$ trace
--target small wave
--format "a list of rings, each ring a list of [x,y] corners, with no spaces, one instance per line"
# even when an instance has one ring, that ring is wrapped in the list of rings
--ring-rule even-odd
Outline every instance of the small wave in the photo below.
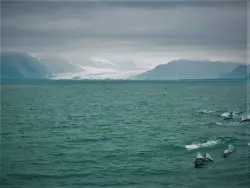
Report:
[[[200,125],[214,125],[216,123],[212,122],[203,122],[199,123],[196,124]]]
[[[250,146],[250,143],[248,143],[248,146]]]
[[[192,150],[205,147],[210,147],[215,145],[219,142],[216,140],[208,140],[207,142],[203,143],[193,143],[189,145],[187,145],[184,147],[188,150]]]
[[[221,143],[226,144],[231,144],[235,143],[238,139],[235,137],[231,136],[227,136],[225,137],[218,137],[217,139],[221,141]]]
[[[198,112],[202,114],[209,114],[214,112],[215,111],[211,111],[206,109],[200,109]]]
[[[216,122],[216,125],[222,125],[224,124],[220,122]]]
[[[188,125],[188,123],[186,122],[178,122],[179,124],[184,125]]]
[[[228,127],[232,127],[239,126],[240,123],[238,122],[228,122],[226,123],[218,122],[214,124],[218,125],[222,125]]]
[[[241,122],[234,121],[232,122],[223,123],[219,122],[215,124],[218,125],[226,127],[239,127],[240,123]]]

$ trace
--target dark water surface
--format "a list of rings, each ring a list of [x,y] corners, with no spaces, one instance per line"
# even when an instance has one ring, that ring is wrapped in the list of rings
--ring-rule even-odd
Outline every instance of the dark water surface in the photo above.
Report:
[[[242,82],[216,81],[198,82],[168,82],[76,81],[41,81],[37,82],[10,82],[2,83],[1,92],[1,181],[2,187],[37,188],[35,187],[62,188],[103,187],[158,188],[162,187],[221,188],[249,187],[249,149],[248,132],[249,124],[240,122],[240,117],[234,120],[224,121],[220,115],[228,110],[246,113],[246,84]],[[209,152],[215,160],[204,167],[196,169],[193,164],[197,152]],[[224,159],[221,154],[228,144],[232,144],[236,150],[229,158]]]

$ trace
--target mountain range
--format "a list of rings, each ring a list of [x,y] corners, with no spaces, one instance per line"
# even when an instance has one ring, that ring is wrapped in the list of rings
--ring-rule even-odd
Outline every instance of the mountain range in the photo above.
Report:
[[[91,58],[87,61],[85,61],[81,64],[75,65],[60,57],[53,56],[39,59],[24,53],[14,52],[0,52],[0,60],[1,79],[125,79],[148,80],[164,80],[187,79],[216,79],[220,78],[233,79],[243,79],[247,77],[246,70],[247,66],[246,65],[233,62],[211,61],[203,60],[192,60],[182,59],[171,61],[165,64],[158,65],[153,70],[146,70],[138,68],[136,64],[132,61],[126,61],[112,62],[106,59],[98,58]]]

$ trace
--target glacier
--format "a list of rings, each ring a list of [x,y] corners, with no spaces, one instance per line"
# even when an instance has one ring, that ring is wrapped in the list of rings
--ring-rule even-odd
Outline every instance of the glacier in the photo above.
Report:
[[[72,72],[60,74],[54,74],[51,79],[58,80],[63,80],[74,79],[81,80],[88,79],[93,80],[112,79],[133,79],[133,77],[146,71],[148,71],[144,69],[132,70],[123,70],[112,68],[99,68],[87,66],[77,65],[83,70],[79,72]]]

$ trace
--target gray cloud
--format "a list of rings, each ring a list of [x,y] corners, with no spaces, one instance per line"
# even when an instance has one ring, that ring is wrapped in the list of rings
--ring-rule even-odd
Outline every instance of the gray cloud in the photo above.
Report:
[[[150,57],[152,62],[157,57],[163,59],[161,60],[181,57],[202,58],[234,59],[240,61],[245,61],[246,39],[246,1],[185,1],[140,2],[101,1],[89,2],[84,1],[66,2],[40,2],[2,2],[2,48],[17,51],[23,51],[31,53],[44,53],[51,52],[68,55],[78,53],[78,55],[99,54],[109,54],[109,56],[124,56],[124,58],[134,58],[139,61],[143,62]],[[141,54],[141,61],[138,54]]]

